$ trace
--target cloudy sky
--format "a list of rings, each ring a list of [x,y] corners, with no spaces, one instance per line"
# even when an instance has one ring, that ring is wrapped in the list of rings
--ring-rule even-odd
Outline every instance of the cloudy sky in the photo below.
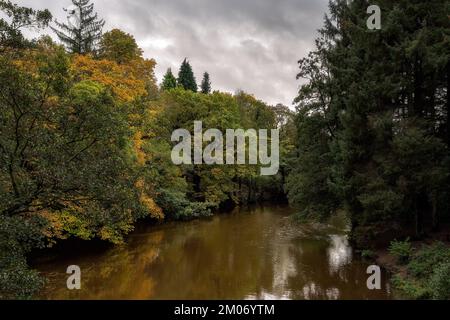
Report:
[[[233,92],[240,89],[253,94],[258,98],[272,104],[281,103],[291,106],[298,90],[299,82],[295,79],[297,71],[297,61],[313,48],[314,40],[317,34],[317,29],[321,27],[327,7],[328,0],[126,0],[93,0],[96,10],[106,21],[105,30],[119,28],[134,35],[139,45],[143,48],[146,57],[155,59],[157,63],[156,75],[159,83],[168,67],[176,74],[183,59],[187,57],[193,67],[198,83],[200,83],[203,72],[209,71],[214,90]],[[35,8],[48,8],[59,21],[65,21],[65,12],[61,9],[71,4],[71,0],[15,0],[18,4]]]

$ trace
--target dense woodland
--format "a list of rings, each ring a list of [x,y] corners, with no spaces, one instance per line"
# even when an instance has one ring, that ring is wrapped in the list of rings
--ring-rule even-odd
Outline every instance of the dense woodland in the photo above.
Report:
[[[214,91],[214,76],[206,72],[198,85],[188,58],[183,61],[178,73],[169,69],[158,87],[154,72],[156,61],[144,57],[133,36],[117,29],[102,32],[104,24],[88,0],[73,0],[83,11],[80,28],[53,22],[51,13],[17,6],[9,1],[0,0],[0,9],[5,16],[0,24],[0,298],[30,298],[42,287],[43,279],[27,265],[27,253],[69,238],[99,239],[120,245],[139,219],[147,219],[159,223],[169,220],[185,220],[203,217],[238,206],[285,198],[297,209],[299,220],[328,218],[340,210],[348,212],[352,226],[351,237],[356,247],[366,250],[388,245],[394,239],[421,239],[447,227],[449,216],[450,128],[448,99],[450,68],[449,20],[450,4],[446,0],[415,1],[377,1],[383,11],[382,30],[368,30],[366,26],[368,2],[333,0],[324,26],[319,32],[315,50],[299,61],[298,79],[303,79],[294,111],[283,105],[271,106],[242,91],[232,94]],[[280,129],[280,170],[277,176],[262,177],[255,165],[199,166],[175,166],[171,160],[171,133],[178,128],[192,129],[196,120],[203,120],[204,127],[221,129]],[[57,32],[58,42],[47,36],[31,40],[23,37],[24,28],[46,28],[50,26]],[[440,268],[434,282],[450,277],[450,262],[441,249],[435,268]]]
[[[442,229],[448,230],[450,189],[449,181],[450,165],[449,151],[450,139],[449,101],[450,73],[449,57],[450,53],[450,2],[443,0],[420,1],[416,0],[376,1],[382,10],[382,30],[368,30],[366,26],[368,1],[330,1],[330,13],[316,41],[316,49],[300,61],[300,71],[298,78],[306,79],[308,83],[302,87],[296,100],[298,105],[294,123],[297,130],[296,154],[290,161],[286,190],[292,204],[300,208],[304,216],[324,218],[343,208],[349,213],[352,226],[352,241],[360,248],[386,247],[394,239],[420,240]],[[432,290],[441,285],[447,287],[439,297],[450,298],[450,265],[448,250],[429,250],[417,253],[421,264],[428,259],[424,274],[415,274],[422,283],[440,282]],[[427,288],[416,289],[412,284],[415,297],[427,297]],[[435,269],[440,269],[433,279],[428,278]],[[397,249],[402,246],[395,242],[390,248]],[[405,242],[403,247],[407,252],[411,245]]]
[[[365,27],[367,1],[353,1],[349,6],[342,0],[330,4],[331,13],[316,42],[316,50],[300,61],[300,77],[308,80],[296,100],[299,105],[296,117],[298,156],[293,162],[287,188],[291,201],[306,209],[305,214],[328,215],[343,205],[351,215],[355,240],[359,242],[376,240],[380,233],[392,231],[397,234],[410,225],[419,237],[430,228],[438,229],[440,221],[449,213],[449,168],[448,147],[450,143],[449,104],[448,95],[450,70],[449,59],[449,3],[445,1],[379,1],[383,11],[383,29],[372,32]]]

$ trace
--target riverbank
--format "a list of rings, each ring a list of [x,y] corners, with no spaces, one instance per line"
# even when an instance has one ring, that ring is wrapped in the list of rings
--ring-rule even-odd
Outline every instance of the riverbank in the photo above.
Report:
[[[403,299],[412,299],[423,300],[432,299],[443,300],[450,299],[450,234],[446,231],[441,231],[419,241],[412,241],[394,242],[389,248],[379,249],[374,252],[376,264],[388,271],[392,276],[392,284],[398,298]]]

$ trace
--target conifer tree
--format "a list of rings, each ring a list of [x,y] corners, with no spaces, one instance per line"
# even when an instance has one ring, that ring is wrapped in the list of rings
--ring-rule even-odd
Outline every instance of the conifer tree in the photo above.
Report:
[[[102,36],[102,29],[105,23],[103,19],[99,19],[97,13],[94,12],[94,4],[89,3],[91,0],[72,0],[73,5],[66,9],[65,10],[74,21],[69,20],[69,24],[61,23],[56,21],[57,28],[52,28],[60,40],[71,53],[85,54],[95,51],[98,42]]]
[[[178,76],[178,85],[182,86],[185,90],[190,90],[194,92],[198,92],[198,88],[195,77],[190,64],[187,60],[185,58],[180,68]]]
[[[437,229],[439,222],[448,216],[449,180],[445,172],[449,172],[449,153],[446,145],[448,110],[448,35],[448,2],[441,0],[422,2],[380,0],[378,4],[387,12],[381,30],[374,32],[366,27],[367,3],[362,1],[331,0],[330,12],[316,42],[316,50],[300,61],[299,78],[310,79],[301,89],[297,101],[298,114],[296,121],[299,139],[287,184],[290,201],[308,215],[323,217],[335,213],[337,207],[345,207],[351,219],[352,237],[357,246],[365,246],[379,234],[386,234],[388,227],[393,235],[398,225],[404,225],[415,231],[411,236],[420,237],[427,228]]]
[[[204,94],[209,94],[211,91],[211,84],[210,77],[208,72],[205,72],[203,78],[201,86],[201,92]]]
[[[173,89],[177,87],[177,81],[170,68],[169,68],[164,76],[161,86],[161,90],[165,91],[168,90]]]

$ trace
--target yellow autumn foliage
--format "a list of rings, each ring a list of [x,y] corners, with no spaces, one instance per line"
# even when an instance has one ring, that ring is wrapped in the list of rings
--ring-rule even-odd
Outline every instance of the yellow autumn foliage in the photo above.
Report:
[[[112,92],[120,102],[130,102],[147,95],[149,85],[155,81],[154,76],[154,68],[156,64],[154,60],[139,59],[126,64],[117,64],[116,62],[107,60],[97,60],[88,55],[75,55],[72,60],[71,65],[71,72],[77,81],[88,80],[98,82],[110,88]]]
[[[142,149],[143,144],[142,133],[139,131],[137,131],[134,135],[133,139],[134,147],[137,159],[137,162],[139,166],[144,166],[146,162],[146,155],[144,151]]]
[[[142,193],[140,199],[141,203],[148,209],[151,217],[158,220],[163,220],[164,218],[164,214],[162,210],[156,203],[153,198],[150,197],[144,193]]]
[[[163,220],[165,216],[164,215],[163,210],[158,206],[153,198],[149,196],[145,189],[146,189],[146,184],[144,180],[145,179],[139,179],[135,184],[135,186],[140,193],[140,201],[143,206],[148,210],[150,217],[159,220]]]
[[[43,231],[43,235],[48,239],[50,247],[51,246],[56,243],[57,240],[62,240],[67,239],[71,236],[76,236],[82,239],[87,240],[93,238],[92,229],[87,220],[83,220],[67,211],[54,211],[45,210],[39,213],[39,215],[47,220],[47,226]]]

